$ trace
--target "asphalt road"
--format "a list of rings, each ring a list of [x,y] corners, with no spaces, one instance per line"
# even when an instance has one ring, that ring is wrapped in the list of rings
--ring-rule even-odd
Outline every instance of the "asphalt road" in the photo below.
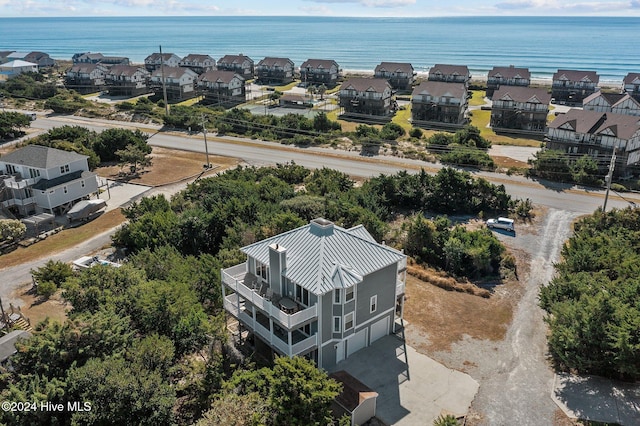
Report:
[[[356,152],[321,148],[298,148],[244,138],[226,137],[222,138],[208,135],[208,145],[209,153],[240,158],[250,164],[259,166],[294,161],[298,164],[311,168],[330,167],[354,176],[369,177],[385,174],[392,174],[402,170],[415,174],[422,168],[434,173],[444,166],[439,164],[387,156],[365,157]],[[507,190],[513,197],[523,199],[530,198],[533,203],[556,209],[585,214],[590,213],[603,204],[605,192],[601,190],[583,189],[570,185],[531,180],[523,177],[487,172],[471,171],[473,175],[483,177],[494,183],[504,184]],[[174,132],[166,133],[153,132],[159,130],[159,126],[139,125],[142,130],[153,133],[148,143],[154,146],[205,153],[203,134],[189,136],[183,133]],[[56,116],[36,120],[32,126],[44,130],[66,124],[83,125],[97,131],[101,131],[107,128],[122,126],[133,128],[134,123],[122,123],[76,117]],[[640,194],[620,196],[611,192],[607,208],[625,208],[633,203],[640,204]]]

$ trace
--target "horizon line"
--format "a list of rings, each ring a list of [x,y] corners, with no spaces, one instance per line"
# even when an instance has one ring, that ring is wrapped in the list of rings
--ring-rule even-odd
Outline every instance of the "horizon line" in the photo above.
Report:
[[[640,19],[640,16],[614,15],[513,15],[435,15],[413,16],[368,16],[346,15],[245,15],[226,15],[223,14],[219,15],[107,15],[43,16],[8,16],[0,17],[0,19],[36,19],[40,18],[44,19],[61,18],[167,18],[183,18],[194,17],[199,18],[222,17],[270,18],[328,18],[357,18],[368,19],[372,18],[393,19],[411,19],[434,18],[503,18],[507,19],[512,18],[588,18],[625,18]]]

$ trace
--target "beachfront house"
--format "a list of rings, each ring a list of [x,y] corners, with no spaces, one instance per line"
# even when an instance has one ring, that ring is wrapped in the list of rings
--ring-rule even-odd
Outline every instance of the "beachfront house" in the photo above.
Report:
[[[599,77],[595,71],[565,70],[559,70],[553,75],[552,82],[552,91],[551,95],[555,103],[577,106],[581,106],[584,99],[599,89],[597,87],[599,81]]]
[[[129,65],[114,65],[109,70],[105,77],[109,94],[113,96],[138,96],[150,92],[147,85],[150,74],[147,70],[141,67]]]
[[[100,63],[75,63],[67,72],[65,78],[65,87],[69,89],[74,90],[82,94],[92,93],[104,90],[106,86],[106,75],[109,71],[107,67]]]
[[[335,87],[340,76],[340,71],[338,63],[334,60],[312,59],[307,59],[300,67],[300,77],[304,87],[324,85],[329,88]]]
[[[488,74],[487,79],[487,89],[486,93],[487,97],[492,98],[494,91],[498,89],[502,86],[522,86],[529,87],[531,80],[531,76],[529,70],[526,68],[519,68],[511,65],[507,67],[501,66],[494,67]]]
[[[3,209],[10,209],[13,213],[24,216],[36,213],[64,214],[76,201],[87,198],[98,189],[97,175],[89,170],[87,156],[35,144],[31,144],[0,157],[0,201]]]
[[[73,64],[80,64],[84,63],[93,64],[97,64],[99,63],[107,66],[116,65],[129,65],[130,63],[129,58],[125,57],[115,56],[106,56],[100,53],[84,52],[86,53],[77,53],[73,55],[72,60]]]
[[[250,79],[254,77],[255,73],[254,61],[250,58],[241,54],[237,55],[226,55],[219,59],[217,66],[218,70],[228,71],[232,71],[240,75],[245,79]]]
[[[245,79],[240,75],[232,71],[215,70],[206,72],[199,76],[197,81],[198,93],[204,97],[203,103],[216,105],[226,107],[232,107],[242,103],[246,102],[246,98]]]
[[[374,68],[374,78],[386,79],[394,90],[401,91],[410,91],[415,81],[416,74],[411,63],[383,62]]]
[[[6,63],[11,61],[12,60],[8,58],[9,55],[15,51],[12,50],[9,50],[5,51],[0,51],[0,64]]]
[[[181,58],[176,55],[172,53],[153,53],[146,57],[144,61],[145,65],[145,69],[151,73],[152,72],[159,69],[163,66],[166,68],[179,67],[180,62]]]
[[[640,73],[628,73],[623,80],[623,92],[627,93],[640,102]]]
[[[503,86],[494,92],[493,97],[490,124],[494,131],[498,132],[519,133],[530,135],[543,135],[545,130],[551,96],[545,88],[536,88],[516,86]]]
[[[640,102],[632,97],[631,97],[629,93],[609,93],[598,91],[583,99],[583,109],[588,110],[602,112],[610,112],[618,114],[623,114],[636,116],[640,116]]]
[[[151,75],[149,81],[149,88],[154,91],[157,97],[163,95],[163,90],[166,90],[167,102],[180,102],[184,100],[191,99],[197,95],[196,89],[197,73],[189,68],[179,67],[168,67],[163,70],[157,69]]]
[[[417,127],[430,128],[448,128],[452,129],[461,128],[467,121],[465,115],[468,103],[467,101],[468,93],[466,84],[462,82],[424,81],[417,86],[413,91],[411,104],[412,124]]]
[[[292,82],[294,77],[294,70],[295,66],[293,61],[287,58],[270,57],[266,57],[259,61],[255,68],[258,82],[262,84],[278,84],[283,85]]]
[[[344,110],[343,116],[350,117],[348,116],[356,117],[364,115],[371,116],[376,116],[380,118],[389,118],[397,106],[394,99],[391,86],[386,79],[354,77],[347,80],[340,87],[338,94],[339,100],[339,104]]]
[[[32,72],[38,73],[38,65],[34,63],[21,60],[14,60],[1,64],[0,65],[0,80],[11,78],[23,73]]]
[[[640,160],[640,122],[637,116],[626,115],[572,108],[565,114],[558,115],[548,126],[547,136],[545,140],[547,149],[561,150],[574,156],[589,155],[597,162],[601,175],[608,174],[609,163],[615,146],[616,150],[616,157],[615,176],[623,178],[629,177],[638,171],[637,167]]]
[[[428,81],[436,81],[452,83],[463,83],[467,88],[471,77],[468,67],[464,65],[437,64],[430,68],[428,75]]]
[[[22,58],[17,58],[29,62],[37,64],[40,69],[48,67],[52,67],[56,65],[56,62],[48,53],[37,51],[30,52]]]
[[[255,337],[256,349],[262,352],[266,350],[284,356],[304,356],[314,361],[320,369],[331,370],[341,361],[377,340],[395,331],[396,319],[401,319],[403,314],[407,256],[393,248],[377,243],[362,225],[346,229],[319,217],[306,225],[241,248],[247,258],[245,262],[221,271],[223,304],[226,313],[238,321],[240,337],[246,330]]]
[[[216,63],[215,59],[208,55],[200,54],[190,54],[182,58],[178,66],[188,68],[195,72],[199,75],[205,72],[217,69],[216,68]]]

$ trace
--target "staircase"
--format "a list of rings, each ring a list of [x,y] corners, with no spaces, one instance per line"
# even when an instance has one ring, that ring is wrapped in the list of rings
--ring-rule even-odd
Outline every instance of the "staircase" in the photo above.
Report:
[[[30,332],[34,331],[33,330],[31,326],[24,317],[20,317],[15,321],[13,322],[12,327],[15,330],[22,330]]]

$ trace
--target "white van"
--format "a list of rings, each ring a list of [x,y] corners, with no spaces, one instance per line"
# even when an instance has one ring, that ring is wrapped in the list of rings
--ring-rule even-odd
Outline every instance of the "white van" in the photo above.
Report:
[[[487,226],[491,229],[495,228],[502,229],[512,232],[514,231],[514,220],[509,218],[500,217],[496,219],[490,219],[486,221]]]

